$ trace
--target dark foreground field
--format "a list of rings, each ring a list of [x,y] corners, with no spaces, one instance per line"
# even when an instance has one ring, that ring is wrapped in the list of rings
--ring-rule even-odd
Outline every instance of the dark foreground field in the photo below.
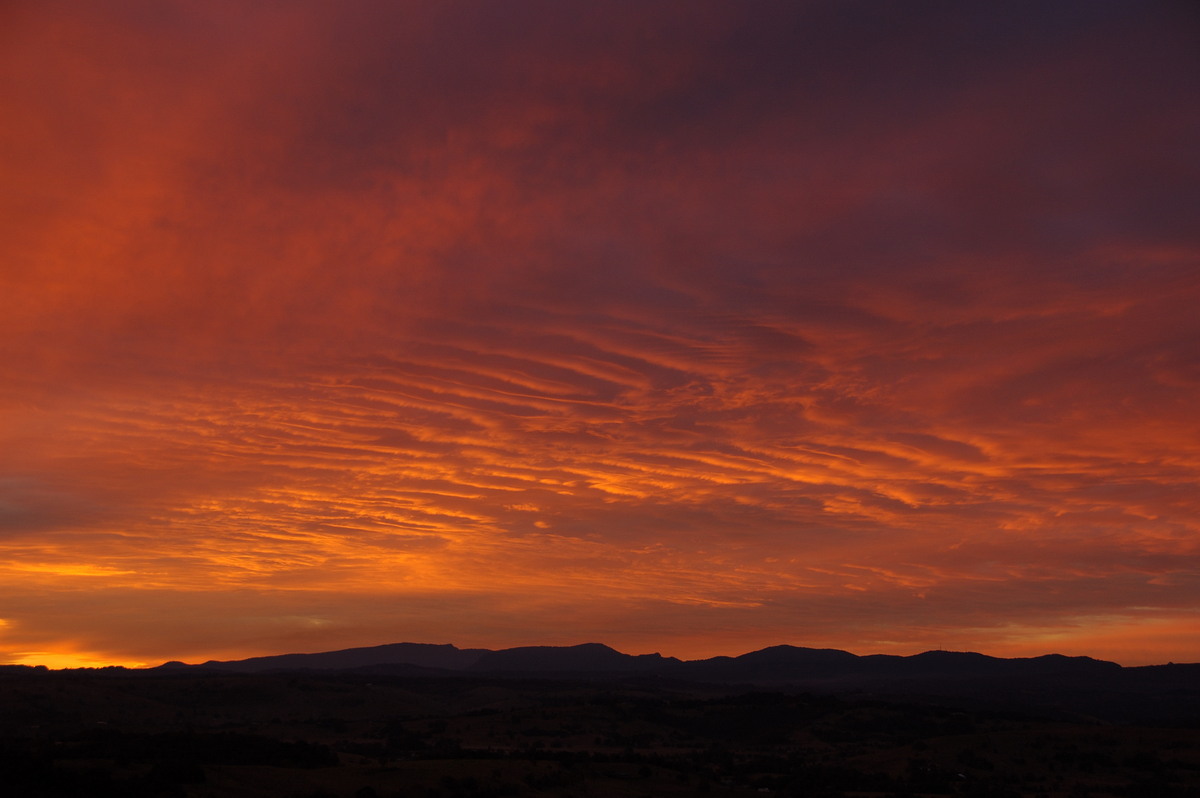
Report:
[[[476,677],[423,678],[356,674],[218,674],[93,671],[50,672],[16,669],[0,676],[0,794],[16,796],[190,796],[299,796],[455,798],[471,796],[814,796],[1111,796],[1157,798],[1200,795],[1200,726],[1188,717],[1133,722],[952,699],[881,698],[864,695],[823,695],[695,685],[657,680],[577,681]]]

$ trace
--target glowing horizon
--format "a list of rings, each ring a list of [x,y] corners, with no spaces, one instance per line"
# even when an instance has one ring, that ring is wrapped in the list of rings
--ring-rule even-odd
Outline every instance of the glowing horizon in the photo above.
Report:
[[[413,641],[492,648],[601,642],[623,651],[695,658],[789,644],[871,654],[949,648],[1003,656],[1088,655],[1128,665],[1200,661],[1200,239],[1197,17],[1170,2],[869,9],[823,2],[754,6],[732,3],[518,3],[152,4],[19,3],[6,11],[0,297],[0,660],[114,664],[221,659]]]

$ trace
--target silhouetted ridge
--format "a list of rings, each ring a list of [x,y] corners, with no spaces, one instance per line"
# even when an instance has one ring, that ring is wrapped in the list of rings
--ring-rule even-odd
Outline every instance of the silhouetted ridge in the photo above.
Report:
[[[290,654],[250,658],[245,660],[224,662],[210,661],[203,664],[205,668],[246,672],[262,672],[280,670],[348,670],[374,666],[403,664],[429,668],[459,671],[471,667],[486,650],[480,649],[461,649],[449,644],[397,643],[378,646],[309,654]]]
[[[682,673],[692,678],[720,681],[776,681],[801,678],[825,677],[845,673],[853,670],[860,658],[848,652],[831,649],[817,649],[779,645],[733,657],[719,657],[683,663]]]
[[[778,645],[740,655],[734,660],[745,663],[754,662],[762,663],[773,662],[784,662],[814,664],[837,664],[844,665],[860,658],[855,655],[845,651],[833,649],[817,649],[787,645]]]
[[[538,646],[513,648],[484,653],[470,669],[479,672],[576,673],[602,673],[643,671],[660,669],[664,662],[680,662],[673,658],[667,659],[658,654],[635,656],[624,654],[602,644],[588,643],[567,647]]]
[[[1084,656],[1069,657],[1061,654],[1047,654],[1024,661],[1037,664],[1038,669],[1046,671],[1063,671],[1078,672],[1082,671],[1099,672],[1110,672],[1122,670],[1121,666],[1115,663]]]
[[[178,670],[191,668],[250,673],[278,671],[352,671],[399,675],[491,674],[509,676],[532,675],[557,678],[588,677],[652,676],[724,684],[752,684],[811,689],[873,689],[894,687],[917,690],[922,686],[979,683],[1017,685],[1021,679],[1058,680],[1099,680],[1124,672],[1120,665],[1095,659],[1052,654],[1031,658],[1004,659],[973,652],[929,651],[911,656],[879,655],[860,656],[840,650],[778,645],[732,657],[721,656],[687,662],[657,654],[627,655],[599,642],[567,646],[526,646],[499,650],[463,649],[447,644],[399,643],[321,653],[268,656],[228,662],[210,661],[199,667],[167,662],[156,670]]]

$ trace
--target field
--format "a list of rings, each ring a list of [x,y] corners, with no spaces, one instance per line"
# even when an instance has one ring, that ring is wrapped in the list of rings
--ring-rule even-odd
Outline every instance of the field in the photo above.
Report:
[[[6,794],[22,796],[166,797],[453,798],[517,796],[638,798],[642,796],[950,796],[1167,798],[1200,795],[1200,724],[1181,722],[1148,726],[1040,712],[1035,708],[1005,709],[957,701],[887,699],[860,694],[822,695],[673,683],[661,680],[576,681],[473,677],[421,678],[335,674],[139,674],[117,670],[50,672],[21,669],[0,675],[0,770]]]

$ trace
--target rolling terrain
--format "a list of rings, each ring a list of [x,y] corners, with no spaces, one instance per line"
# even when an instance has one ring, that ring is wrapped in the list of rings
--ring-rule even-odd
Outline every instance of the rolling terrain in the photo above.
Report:
[[[909,657],[860,657],[844,652],[778,646],[745,655],[687,662],[655,655],[633,657],[596,644],[561,648],[527,647],[497,651],[414,644],[192,665],[173,663],[147,670],[0,668],[0,772],[13,795],[36,796],[380,798],[468,798],[472,796],[825,796],[999,796],[1029,798],[1187,796],[1200,794],[1200,684],[1194,664],[1131,669],[1084,658],[1044,657],[1016,661],[940,651]]]

